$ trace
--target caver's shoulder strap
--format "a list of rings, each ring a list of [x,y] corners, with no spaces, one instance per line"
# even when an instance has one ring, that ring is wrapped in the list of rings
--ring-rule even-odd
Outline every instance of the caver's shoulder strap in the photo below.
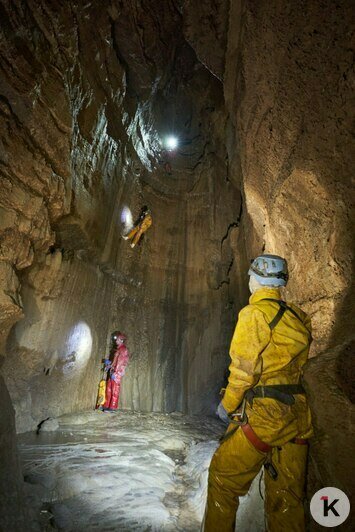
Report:
[[[302,320],[298,314],[289,306],[282,300],[275,299],[271,298],[264,298],[260,301],[271,301],[275,302],[279,304],[279,309],[277,313],[273,319],[269,324],[270,329],[273,330],[279,322],[286,311],[289,311],[304,325]]]

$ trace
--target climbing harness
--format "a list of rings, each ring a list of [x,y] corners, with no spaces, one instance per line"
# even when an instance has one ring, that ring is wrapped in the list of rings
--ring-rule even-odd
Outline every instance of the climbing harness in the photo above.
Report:
[[[278,401],[283,403],[287,405],[293,405],[295,401],[294,395],[305,394],[305,390],[301,384],[275,384],[273,385],[269,385],[257,386],[246,391],[245,397],[248,402],[250,406],[252,406],[254,398],[270,398]]]
[[[269,475],[273,480],[276,480],[278,476],[277,470],[272,460],[272,455],[273,447],[261,440],[256,434],[250,425],[248,423],[241,426],[241,428],[249,442],[253,445],[254,448],[261,452],[267,454],[263,465],[265,469]]]
[[[247,402],[252,408],[254,398],[270,398],[290,406],[295,403],[295,399],[294,395],[305,394],[305,390],[299,382],[295,384],[284,384],[262,385],[256,386],[246,391],[242,403],[235,412],[231,414],[231,422],[234,426],[223,435],[219,442],[222,443],[229,439],[240,427],[246,437],[256,450],[266,454],[264,468],[272,479],[276,480],[278,476],[277,470],[272,460],[272,455],[273,447],[260,439],[249,424],[246,412],[246,406]],[[269,324],[270,330],[273,330],[279,322],[286,311],[290,312],[305,326],[300,316],[285,302],[281,300],[270,298],[263,298],[262,301],[272,301],[278,303],[279,309],[275,316]],[[300,445],[307,445],[308,441],[301,438],[294,438],[288,442]],[[309,335],[311,333],[307,330]]]
[[[272,450],[272,446],[262,441],[256,434],[252,428],[249,423],[246,424],[241,426],[241,428],[244,433],[244,434],[249,441],[254,447],[254,448],[263,453],[270,453]]]
[[[246,413],[246,401],[244,398],[239,408],[232,414],[232,418],[237,425],[240,426],[244,425],[248,423],[248,419]]]
[[[294,395],[304,394],[305,390],[301,384],[297,383],[298,384],[278,384],[261,386],[257,386],[248,390],[245,394],[245,397],[251,407],[252,406],[254,398],[270,398],[288,405],[293,405],[295,401]],[[304,325],[302,320],[298,314],[282,300],[271,298],[264,298],[260,301],[272,301],[278,303],[280,308],[275,316],[269,324],[270,330],[273,330],[279,322],[286,311],[290,312]],[[307,328],[308,335],[310,333]]]
[[[248,418],[245,410],[246,408],[246,401],[244,398],[242,402],[238,409],[230,415],[231,419],[230,424],[235,425],[229,431],[227,428],[227,432],[219,439],[220,443],[222,443],[229,439],[237,430],[241,426],[248,424]]]
[[[285,301],[272,298],[264,298],[259,301],[272,301],[278,303],[279,307],[280,307],[277,313],[273,319],[268,325],[269,325],[271,331],[274,329],[279,322],[286,311],[290,312],[301,322],[308,333],[310,336],[310,331],[306,328],[301,318],[294,309],[287,305]]]
[[[227,440],[240,428],[248,440],[253,446],[256,449],[266,455],[264,466],[271,478],[275,480],[277,479],[277,471],[272,461],[272,451],[273,447],[261,440],[256,434],[248,422],[247,416],[245,412],[245,408],[246,400],[244,399],[241,407],[232,417],[231,423],[235,425],[232,429],[226,432],[224,436],[219,440],[221,444]]]

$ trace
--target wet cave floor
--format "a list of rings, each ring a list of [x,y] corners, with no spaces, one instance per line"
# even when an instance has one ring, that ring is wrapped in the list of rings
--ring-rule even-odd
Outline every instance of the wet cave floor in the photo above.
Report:
[[[25,480],[26,495],[32,514],[28,530],[101,531],[177,531],[191,532],[200,530],[205,504],[209,463],[224,428],[219,422],[212,418],[188,417],[178,413],[162,414],[122,411],[112,414],[98,411],[64,416],[54,421],[45,423],[39,434],[27,433],[18,436],[19,448]],[[238,514],[239,530],[263,531],[262,501],[259,494],[259,481],[255,479],[250,493],[242,499]]]

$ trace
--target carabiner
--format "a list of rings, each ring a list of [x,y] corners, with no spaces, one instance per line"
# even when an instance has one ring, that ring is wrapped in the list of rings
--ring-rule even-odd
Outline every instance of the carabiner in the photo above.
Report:
[[[244,425],[248,423],[248,418],[246,412],[246,399],[244,398],[242,402],[241,406],[235,413],[231,414],[232,420],[239,425]]]

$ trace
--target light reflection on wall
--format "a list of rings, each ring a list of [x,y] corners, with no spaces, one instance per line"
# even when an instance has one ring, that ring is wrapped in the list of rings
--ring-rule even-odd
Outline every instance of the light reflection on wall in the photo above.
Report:
[[[62,370],[66,378],[70,378],[84,369],[90,357],[92,349],[92,337],[90,327],[84,322],[79,322],[70,329],[67,337],[62,361],[63,365]]]
[[[123,206],[120,217],[124,230],[124,233],[128,232],[133,226],[133,219],[131,211],[128,206]]]

